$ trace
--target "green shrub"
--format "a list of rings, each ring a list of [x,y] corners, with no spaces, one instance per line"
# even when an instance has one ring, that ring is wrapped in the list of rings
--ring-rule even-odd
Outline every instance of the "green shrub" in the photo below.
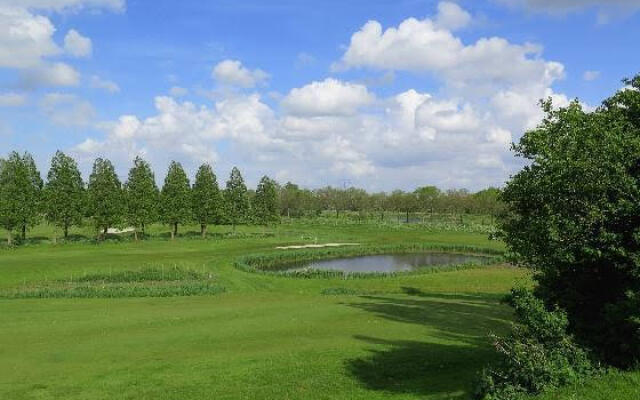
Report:
[[[484,369],[478,383],[474,398],[480,400],[514,400],[525,394],[537,394],[549,389],[576,382],[596,371],[587,353],[575,343],[572,337],[567,333],[568,321],[566,313],[557,309],[549,311],[545,307],[543,302],[526,289],[513,289],[510,296],[506,300],[515,310],[516,320],[509,335],[505,337],[492,336],[493,344],[501,358],[497,364]]]
[[[557,305],[567,312],[570,331],[582,345],[588,348],[605,363],[618,367],[629,368],[640,362],[640,224],[640,75],[624,82],[628,87],[617,92],[594,111],[584,110],[577,100],[562,108],[554,108],[550,101],[543,103],[546,116],[538,127],[526,133],[514,148],[517,155],[526,159],[526,166],[508,182],[502,194],[507,210],[500,223],[505,243],[516,261],[535,270],[536,294],[547,306]]]

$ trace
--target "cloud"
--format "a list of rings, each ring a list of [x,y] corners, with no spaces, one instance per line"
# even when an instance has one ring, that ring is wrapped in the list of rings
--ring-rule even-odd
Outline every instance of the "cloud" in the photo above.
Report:
[[[265,72],[259,69],[250,70],[243,66],[240,61],[227,59],[217,64],[212,71],[212,77],[221,84],[232,86],[236,86],[244,88],[252,88],[268,79],[269,75]]]
[[[94,122],[96,115],[94,108],[88,101],[80,99],[75,95],[71,94],[54,92],[46,94],[42,99],[39,105],[41,112],[47,116],[54,124],[64,126],[72,126],[85,127],[90,125]]]
[[[169,89],[169,94],[173,97],[175,98],[184,96],[188,94],[189,90],[186,88],[178,86],[174,86]]]
[[[112,81],[103,79],[96,75],[92,75],[89,84],[91,88],[97,89],[101,89],[105,90],[110,93],[116,93],[120,92],[120,88],[118,84]]]
[[[400,23],[398,27],[391,27],[383,31],[381,24],[376,21],[369,21],[357,32],[352,35],[350,43],[340,62],[334,65],[335,71],[357,68],[366,68],[434,74],[446,82],[449,86],[461,88],[472,86],[476,88],[486,87],[492,90],[501,87],[520,84],[528,81],[542,82],[548,86],[565,75],[563,64],[544,60],[540,57],[542,50],[540,46],[529,44],[517,45],[499,37],[481,38],[474,43],[467,45],[450,31],[438,26],[432,19],[418,20],[414,18],[409,18]]]
[[[573,11],[586,8],[595,7],[619,7],[631,9],[635,9],[640,8],[640,0],[497,0],[502,3],[513,6],[525,6],[533,10],[552,12],[564,12]]]
[[[359,84],[345,83],[331,78],[329,78],[321,82],[313,82],[301,88],[296,88],[292,89],[282,102],[283,107],[290,113],[296,115],[350,115],[356,113],[359,108],[370,104],[375,100],[375,96],[367,90],[366,86]]]
[[[616,17],[632,14],[640,10],[640,0],[541,0],[496,0],[500,3],[514,7],[522,7],[534,12],[539,12],[554,15],[563,15],[588,9],[593,9],[597,11],[597,20],[598,24],[606,24]]]
[[[118,12],[125,10],[125,0],[0,0],[0,6],[9,6],[19,8],[37,10],[61,12],[68,11],[77,12],[84,9],[105,9]]]
[[[31,89],[40,86],[74,86],[78,84],[80,75],[71,65],[53,59],[65,53],[77,57],[86,57],[91,55],[91,40],[72,29],[65,35],[62,49],[54,40],[55,27],[47,16],[37,14],[37,12],[75,12],[85,9],[106,9],[114,11],[124,10],[124,0],[0,0],[0,68],[16,69],[21,80],[16,85]]]
[[[72,86],[78,86],[80,79],[80,74],[72,67],[65,63],[57,62],[52,64],[47,63],[35,68],[26,69],[22,71],[21,76],[20,86],[27,88],[41,87]]]
[[[25,94],[10,92],[6,92],[4,93],[0,93],[0,107],[17,107],[26,104],[27,98]]]
[[[587,70],[589,71],[585,71],[583,75],[583,79],[586,81],[593,81],[598,79],[600,75],[600,71],[599,71]]]
[[[520,166],[508,149],[526,129],[534,128],[544,116],[538,105],[538,99],[551,97],[556,106],[569,104],[568,96],[553,91],[553,84],[564,76],[564,65],[544,59],[542,46],[532,44],[515,44],[501,37],[482,38],[468,44],[454,32],[472,23],[468,12],[450,3],[441,3],[433,17],[421,20],[410,18],[384,30],[378,21],[370,21],[352,35],[350,43],[338,64],[339,70],[364,69],[391,77],[402,74],[430,75],[439,85],[432,91],[409,89],[394,93],[389,89],[378,95],[364,84],[331,77],[291,88],[284,96],[264,101],[259,93],[249,91],[220,90],[210,103],[200,104],[176,99],[182,91],[171,91],[173,96],[158,96],[154,99],[155,109],[150,115],[125,115],[103,126],[103,138],[89,138],[74,149],[77,155],[89,159],[98,155],[107,156],[127,166],[136,154],[146,154],[156,166],[166,166],[171,158],[192,166],[203,161],[215,161],[219,169],[239,164],[250,183],[265,174],[309,186],[334,185],[346,180],[373,190],[416,187],[424,184],[475,189],[500,184]],[[253,73],[238,61],[226,60],[216,78],[221,84],[247,88],[259,85]]]
[[[42,62],[42,58],[59,54],[61,50],[52,39],[55,28],[48,18],[41,16],[34,15],[24,9],[12,8],[0,6],[0,67],[11,68],[29,68],[36,67]]]
[[[75,30],[71,29],[64,37],[64,48],[66,52],[73,56],[78,57],[87,57],[91,55],[92,51],[92,43],[90,39],[83,36]]]
[[[457,4],[450,2],[440,2],[438,5],[438,12],[435,18],[435,25],[439,28],[454,31],[467,26],[472,21],[471,15]]]

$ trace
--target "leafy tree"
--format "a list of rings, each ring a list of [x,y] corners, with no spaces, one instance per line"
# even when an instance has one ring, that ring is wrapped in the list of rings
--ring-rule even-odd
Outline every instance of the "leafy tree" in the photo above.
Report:
[[[202,238],[206,238],[207,226],[211,224],[215,224],[220,222],[221,216],[222,199],[216,177],[210,165],[204,164],[199,167],[192,190],[192,205],[194,218],[200,225]]]
[[[627,368],[640,360],[640,74],[633,79],[625,81],[629,87],[616,93],[593,112],[585,112],[577,100],[564,108],[554,109],[550,100],[542,103],[546,116],[537,128],[526,133],[514,148],[518,155],[528,160],[528,165],[508,182],[501,197],[508,207],[501,224],[505,241],[515,260],[534,269],[537,286],[535,293],[550,309],[558,305],[567,312],[570,330],[580,342],[590,348],[606,362]]]
[[[287,216],[291,218],[292,210],[294,215],[299,215],[301,204],[300,200],[301,196],[301,190],[298,185],[294,184],[288,181],[280,190],[279,197],[279,201],[282,214]]]
[[[414,192],[417,197],[418,207],[425,211],[429,211],[432,216],[433,214],[437,199],[441,196],[441,191],[437,187],[433,186],[425,186],[417,188]]]
[[[266,225],[277,222],[279,219],[278,204],[278,196],[275,181],[266,176],[263,176],[258,184],[252,207],[257,224]]]
[[[89,179],[87,195],[89,214],[94,221],[95,226],[99,233],[99,238],[104,237],[110,227],[115,226],[121,223],[125,211],[122,187],[111,162],[106,159],[98,158],[94,161],[92,172]]]
[[[169,224],[172,228],[171,233],[171,237],[173,240],[178,233],[178,225],[187,222],[191,217],[191,193],[189,180],[181,164],[172,160],[161,192],[161,216],[165,223]]]
[[[16,152],[12,152],[7,159],[0,162],[0,223],[8,232],[7,243],[12,245],[12,231],[18,228],[22,230],[22,239],[26,239],[26,227],[36,222],[40,211],[42,184],[42,180],[30,154],[26,153],[22,156]]]
[[[250,207],[247,190],[246,186],[239,170],[235,166],[231,172],[229,180],[226,183],[226,187],[224,193],[224,198],[226,213],[227,217],[233,226],[234,231],[237,224],[246,222],[249,215]]]
[[[370,195],[371,199],[370,205],[373,210],[380,213],[380,221],[384,221],[385,213],[389,208],[389,199],[388,195],[384,192],[374,193]]]
[[[85,189],[80,172],[76,163],[72,158],[67,156],[62,151],[57,151],[51,162],[51,166],[47,176],[47,182],[44,191],[44,210],[47,220],[51,223],[63,229],[64,239],[68,237],[69,228],[74,225],[79,225],[82,220],[85,201]]]
[[[138,238],[138,228],[140,228],[143,238],[145,234],[145,226],[157,220],[158,214],[159,191],[155,181],[155,177],[150,164],[138,156],[134,161],[134,166],[130,169],[127,182],[124,187],[126,203],[126,219],[128,223],[134,227],[134,236],[137,241]]]
[[[31,225],[35,225],[41,217],[43,181],[31,154],[25,152],[21,159],[21,169],[25,180],[24,185],[24,199],[21,225],[22,231],[22,240],[26,240],[26,235],[27,227]]]

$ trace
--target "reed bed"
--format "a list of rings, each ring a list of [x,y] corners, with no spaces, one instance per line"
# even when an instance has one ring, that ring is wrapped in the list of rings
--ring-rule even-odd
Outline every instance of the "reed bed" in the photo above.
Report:
[[[86,274],[74,278],[39,282],[31,285],[10,289],[0,292],[0,298],[18,299],[31,298],[112,298],[135,297],[167,297],[213,295],[224,292],[225,288],[217,283],[211,274],[183,268],[177,266],[169,267],[159,266],[161,267],[148,267],[138,270],[122,271],[111,273]]]

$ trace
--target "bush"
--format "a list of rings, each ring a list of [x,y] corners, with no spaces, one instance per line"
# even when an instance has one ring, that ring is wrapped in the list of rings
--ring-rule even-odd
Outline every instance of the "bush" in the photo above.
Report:
[[[510,334],[505,337],[492,336],[493,344],[502,359],[497,364],[483,371],[476,389],[475,398],[479,400],[514,400],[526,394],[538,394],[548,389],[575,382],[595,371],[587,353],[576,344],[571,336],[567,333],[568,321],[566,313],[557,309],[548,312],[541,300],[525,289],[514,289],[506,300],[515,310],[516,321]]]
[[[540,126],[526,133],[514,148],[517,154],[527,160],[527,164],[506,186],[502,195],[507,210],[500,223],[508,249],[518,263],[534,268],[537,283],[536,294],[548,306],[557,305],[566,311],[569,321],[569,330],[581,344],[588,348],[604,362],[617,367],[630,368],[640,361],[640,224],[640,75],[624,82],[629,86],[607,99],[595,112],[585,112],[577,101],[564,108],[554,109],[550,101],[544,103],[546,116]]]

